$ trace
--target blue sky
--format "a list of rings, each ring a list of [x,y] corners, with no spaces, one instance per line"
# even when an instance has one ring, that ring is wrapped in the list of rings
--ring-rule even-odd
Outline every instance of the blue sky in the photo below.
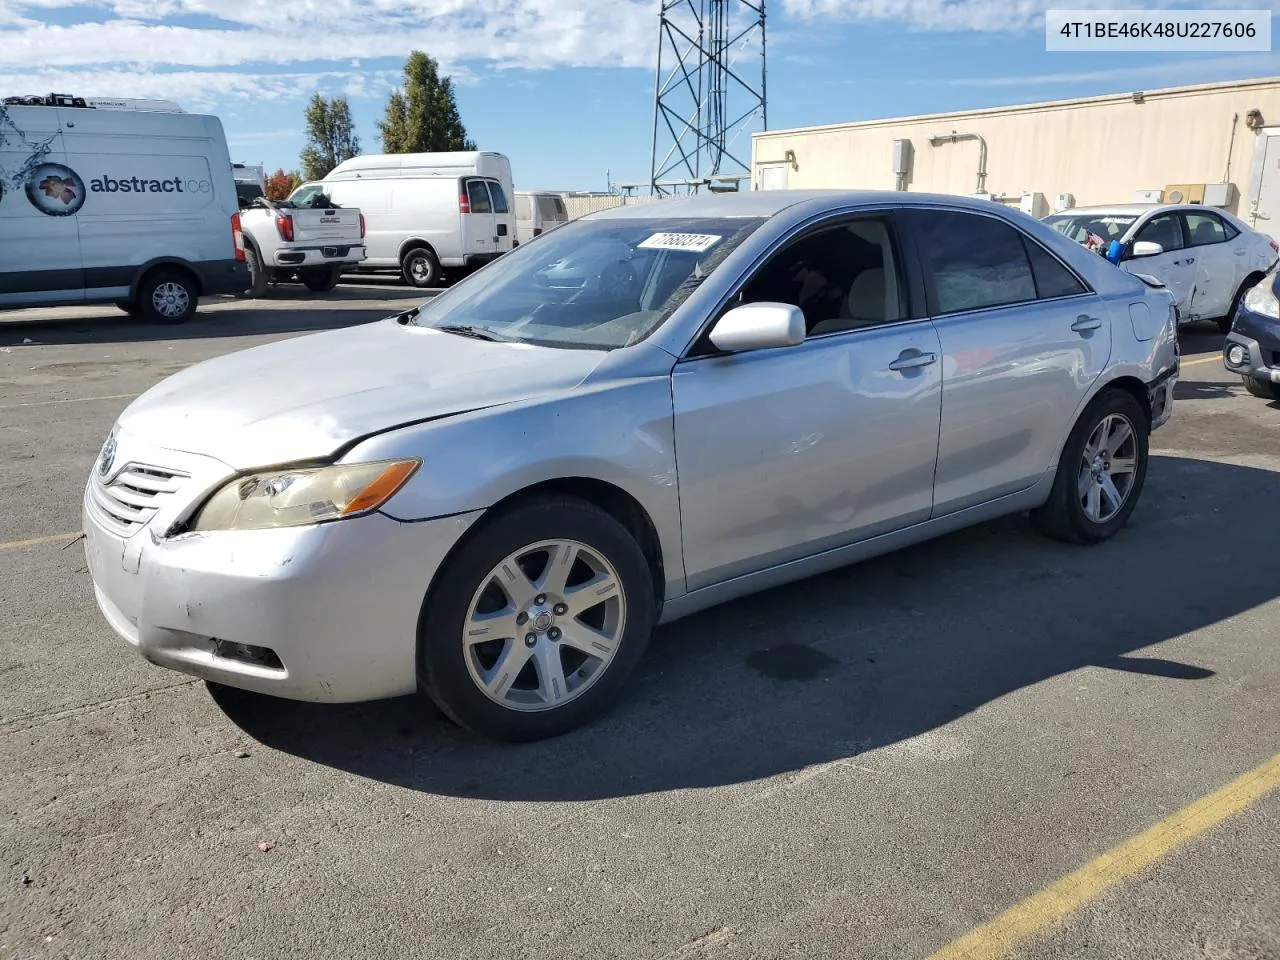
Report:
[[[164,97],[222,117],[234,159],[293,169],[303,142],[302,107],[313,90],[350,97],[365,152],[379,151],[374,126],[409,50],[432,53],[454,77],[463,121],[480,147],[509,154],[518,188],[604,189],[607,183],[648,178],[658,17],[656,0],[330,0],[317,4],[253,0],[0,0],[0,94],[61,92],[104,97]],[[1042,18],[1045,7],[1114,6],[1085,0],[1051,5],[1030,0],[771,0],[768,10],[769,127],[778,128],[950,110],[1280,74],[1280,55],[1273,53],[1047,53]],[[1163,1],[1149,7],[1277,8],[1247,0]],[[759,121],[742,131],[734,150],[749,159],[749,134]],[[748,71],[758,54],[748,48],[737,61]]]

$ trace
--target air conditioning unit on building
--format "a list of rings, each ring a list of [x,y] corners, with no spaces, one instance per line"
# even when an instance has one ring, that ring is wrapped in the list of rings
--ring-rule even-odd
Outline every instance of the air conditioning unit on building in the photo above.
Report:
[[[1203,204],[1205,200],[1205,184],[1171,184],[1166,186],[1164,192],[1164,202],[1174,204]]]
[[[1075,207],[1075,199],[1073,194],[1067,193],[1063,193],[1056,196],[1054,208],[1055,212],[1061,212]]]
[[[1157,204],[1163,202],[1163,190],[1137,190],[1133,195],[1133,202],[1138,203],[1146,203]]]
[[[1230,182],[1205,184],[1203,203],[1207,206],[1222,208],[1230,208],[1236,200],[1236,193],[1235,184]]]
[[[1019,209],[1037,219],[1047,216],[1049,212],[1048,203],[1043,193],[1035,192],[1024,192],[1021,197],[1019,204]]]

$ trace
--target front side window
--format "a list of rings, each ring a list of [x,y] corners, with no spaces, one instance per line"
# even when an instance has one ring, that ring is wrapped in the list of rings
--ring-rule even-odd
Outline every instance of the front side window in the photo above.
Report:
[[[415,323],[488,339],[517,341],[566,348],[617,349],[640,341],[657,329],[720,264],[725,258],[765,221],[758,218],[677,219],[656,217],[643,219],[605,219],[572,221],[506,254],[451,289],[422,305]]]
[[[743,288],[737,302],[779,302],[798,306],[804,314],[809,337],[897,321],[905,315],[898,268],[888,222],[879,218],[863,218],[818,230],[792,242],[768,260]]]
[[[988,216],[955,211],[921,211],[911,211],[911,224],[927,269],[932,276],[937,312],[943,314],[1015,304],[1035,300],[1037,296],[1035,277],[1020,233],[1010,225]]]
[[[1183,239],[1181,225],[1177,214],[1170,213],[1155,217],[1139,229],[1135,237],[1135,242],[1154,242],[1160,244],[1165,252],[1183,249],[1185,245]]]

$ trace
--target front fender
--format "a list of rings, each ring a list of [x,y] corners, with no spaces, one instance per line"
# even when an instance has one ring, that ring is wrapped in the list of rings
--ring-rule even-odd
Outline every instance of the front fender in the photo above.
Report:
[[[580,477],[608,483],[626,492],[646,511],[657,533],[667,580],[667,597],[683,593],[684,581],[670,376],[648,376],[581,388],[570,394],[498,406],[397,429],[369,438],[348,451],[344,460],[367,460],[413,456],[422,457],[423,467],[382,509],[389,516],[408,523],[486,509],[512,495],[548,481]]]

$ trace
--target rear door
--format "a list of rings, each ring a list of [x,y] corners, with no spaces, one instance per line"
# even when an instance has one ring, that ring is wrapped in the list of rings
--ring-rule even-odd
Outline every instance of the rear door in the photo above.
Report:
[[[1241,233],[1217,215],[1207,211],[1184,212],[1183,217],[1189,243],[1188,254],[1194,257],[1195,280],[1191,311],[1192,315],[1202,318],[1218,318],[1229,313],[1236,292],[1251,269],[1250,247]]]
[[[493,208],[493,202],[486,182],[483,178],[474,177],[461,180],[461,195],[466,201],[460,213],[463,257],[479,255],[491,255],[497,251],[496,232],[498,220]]]
[[[496,249],[501,253],[513,249],[515,237],[515,215],[510,206],[509,200],[500,182],[494,178],[486,180],[490,193],[495,224],[494,241]]]
[[[58,111],[52,108],[10,108],[0,105],[0,304],[17,305],[54,299],[71,301],[84,299],[84,279],[76,213],[86,201],[87,183],[77,165],[69,164],[59,132]]]
[[[1111,351],[1111,314],[1102,299],[1058,257],[1003,218],[977,211],[916,209],[905,212],[925,273],[927,302],[941,343],[942,383],[941,423],[934,493],[935,518],[1029,488],[1053,466],[1079,405],[1108,362]]]

